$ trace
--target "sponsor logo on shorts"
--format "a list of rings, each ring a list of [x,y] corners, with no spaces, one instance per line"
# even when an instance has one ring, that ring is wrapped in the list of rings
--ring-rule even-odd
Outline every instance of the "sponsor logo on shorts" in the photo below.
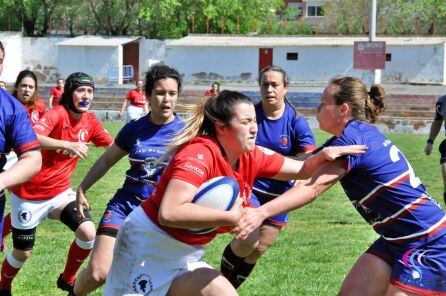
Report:
[[[132,281],[133,291],[141,295],[147,296],[148,295],[153,291],[153,286],[150,275],[145,274],[140,274]]]
[[[18,218],[21,223],[24,224],[25,224],[29,223],[32,217],[32,214],[30,210],[26,209],[21,209],[18,214]]]
[[[107,210],[104,215],[104,222],[108,222],[110,219],[112,215],[112,212],[109,210]]]

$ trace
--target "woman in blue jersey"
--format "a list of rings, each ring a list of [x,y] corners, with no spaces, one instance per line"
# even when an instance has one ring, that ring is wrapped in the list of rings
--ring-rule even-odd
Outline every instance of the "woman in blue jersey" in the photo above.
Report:
[[[324,146],[360,144],[367,145],[368,149],[364,155],[354,155],[321,165],[315,172],[310,179],[299,184],[274,200],[256,209],[249,209],[239,224],[241,230],[237,237],[243,238],[260,225],[264,219],[274,215],[301,207],[309,203],[339,180],[351,202],[361,215],[374,229],[381,236],[357,261],[345,279],[340,291],[339,295],[446,295],[446,214],[428,193],[399,149],[372,125],[384,108],[384,90],[375,84],[369,91],[361,80],[349,76],[333,80],[325,90],[319,107],[317,117],[321,129],[335,135]]]
[[[316,148],[313,134],[307,123],[305,117],[296,111],[286,96],[289,80],[285,71],[280,67],[272,65],[264,68],[260,73],[258,80],[262,100],[255,107],[258,129],[256,144],[270,149],[286,156],[297,156],[311,152]],[[253,236],[253,239],[245,240],[234,240],[226,247],[222,257],[221,266],[221,271],[237,289],[250,274],[259,258],[263,255],[276,239],[282,227],[287,225],[288,213],[283,213],[266,219],[258,230],[258,235]],[[294,182],[290,181],[282,181],[263,178],[255,180],[251,196],[251,206],[257,207],[273,199],[291,188]]]
[[[161,165],[157,160],[163,156],[167,150],[166,146],[176,133],[183,127],[183,123],[174,112],[175,107],[181,87],[181,76],[176,70],[166,66],[155,65],[146,73],[145,92],[152,110],[149,114],[127,124],[123,127],[117,136],[114,143],[109,149],[92,167],[77,190],[77,206],[80,216],[83,212],[83,207],[89,208],[85,195],[86,191],[94,184],[117,162],[127,154],[131,167],[126,173],[124,185],[109,202],[99,225],[92,255],[87,268],[80,273],[75,282],[74,295],[87,295],[103,284],[109,270],[113,256],[113,250],[118,232],[128,214],[144,200],[150,196],[157,183],[166,162]]]

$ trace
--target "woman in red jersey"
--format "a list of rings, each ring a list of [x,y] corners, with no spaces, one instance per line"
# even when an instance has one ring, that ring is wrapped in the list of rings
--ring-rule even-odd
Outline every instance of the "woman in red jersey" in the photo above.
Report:
[[[46,109],[44,100],[38,98],[38,84],[36,75],[32,71],[28,70],[23,70],[18,74],[14,87],[14,91],[12,95],[20,101],[24,105],[28,112],[29,118],[33,126],[45,113]]]
[[[148,106],[145,93],[143,89],[143,80],[138,80],[136,84],[136,88],[129,91],[123,104],[120,112],[120,116],[122,116],[125,110],[127,115],[126,120],[128,122],[141,117],[148,113]]]
[[[100,121],[91,113],[87,112],[93,99],[93,91],[94,87],[92,78],[87,74],[78,72],[70,75],[66,81],[64,94],[60,105],[53,108],[40,119],[34,126],[42,151],[42,170],[29,181],[11,189],[11,217],[14,249],[7,256],[3,262],[1,274],[0,295],[7,295],[11,290],[12,281],[30,255],[34,245],[36,228],[39,223],[46,218],[59,220],[69,227],[75,234],[75,239],[70,248],[65,268],[57,282],[58,287],[67,291],[71,291],[77,271],[90,252],[93,245],[95,234],[95,227],[88,212],[85,219],[81,220],[77,215],[75,202],[76,194],[71,188],[70,177],[74,171],[79,158],[83,159],[87,157],[89,141],[98,146],[106,148],[113,143],[112,137],[105,130]]]
[[[163,173],[154,193],[128,216],[121,229],[116,242],[112,266],[107,277],[104,295],[165,295],[236,295],[237,293],[229,281],[218,271],[203,261],[204,245],[210,242],[219,233],[227,232],[237,225],[243,213],[243,206],[248,206],[252,185],[256,177],[271,177],[283,180],[308,177],[321,163],[348,152],[363,153],[365,146],[329,148],[309,158],[305,162],[289,159],[273,151],[255,145],[257,130],[256,113],[252,102],[245,94],[225,90],[207,100],[203,105],[199,106],[180,135],[173,140],[171,153],[177,152]],[[228,176],[237,180],[240,188],[240,197],[230,211],[216,210],[192,203],[193,198],[202,183],[217,176]],[[218,227],[215,231],[204,234],[191,233],[188,228],[209,228]]]

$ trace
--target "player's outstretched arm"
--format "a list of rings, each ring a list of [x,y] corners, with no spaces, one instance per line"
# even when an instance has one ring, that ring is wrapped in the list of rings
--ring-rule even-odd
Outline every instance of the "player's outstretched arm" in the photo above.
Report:
[[[28,151],[18,156],[18,161],[12,167],[5,171],[0,174],[0,190],[14,186],[27,181],[40,171],[42,160],[40,151]]]
[[[345,155],[362,154],[366,152],[368,146],[362,145],[351,145],[347,146],[332,146],[323,148],[322,150],[303,161],[296,160],[291,158],[286,158],[279,173],[272,178],[279,180],[293,180],[298,179],[302,180],[307,179],[315,172],[317,168],[325,162],[329,161],[333,161],[338,158]]]
[[[77,191],[76,200],[76,205],[79,217],[83,219],[84,218],[83,210],[84,208],[89,209],[89,205],[85,194],[89,188],[95,184],[99,180],[123,157],[128,154],[128,152],[120,148],[114,142],[94,164],[90,169],[87,174],[82,181]]]
[[[265,219],[279,214],[284,212],[288,212],[301,207],[313,201],[323,192],[333,185],[345,174],[346,160],[341,159],[330,162],[325,162],[316,170],[311,178],[301,182],[278,197],[257,208],[247,208],[239,223],[238,232],[236,235],[238,239],[246,239],[249,235],[251,233],[259,227]]]

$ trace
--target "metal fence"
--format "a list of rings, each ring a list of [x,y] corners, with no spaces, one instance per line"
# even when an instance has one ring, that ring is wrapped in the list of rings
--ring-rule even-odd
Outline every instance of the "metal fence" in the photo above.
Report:
[[[134,70],[133,65],[125,65],[121,67],[117,66],[111,67],[108,70],[107,77],[108,81],[108,85],[111,85],[119,83],[119,73],[121,68],[122,70],[122,82],[125,83],[132,82],[133,80],[134,74]]]

